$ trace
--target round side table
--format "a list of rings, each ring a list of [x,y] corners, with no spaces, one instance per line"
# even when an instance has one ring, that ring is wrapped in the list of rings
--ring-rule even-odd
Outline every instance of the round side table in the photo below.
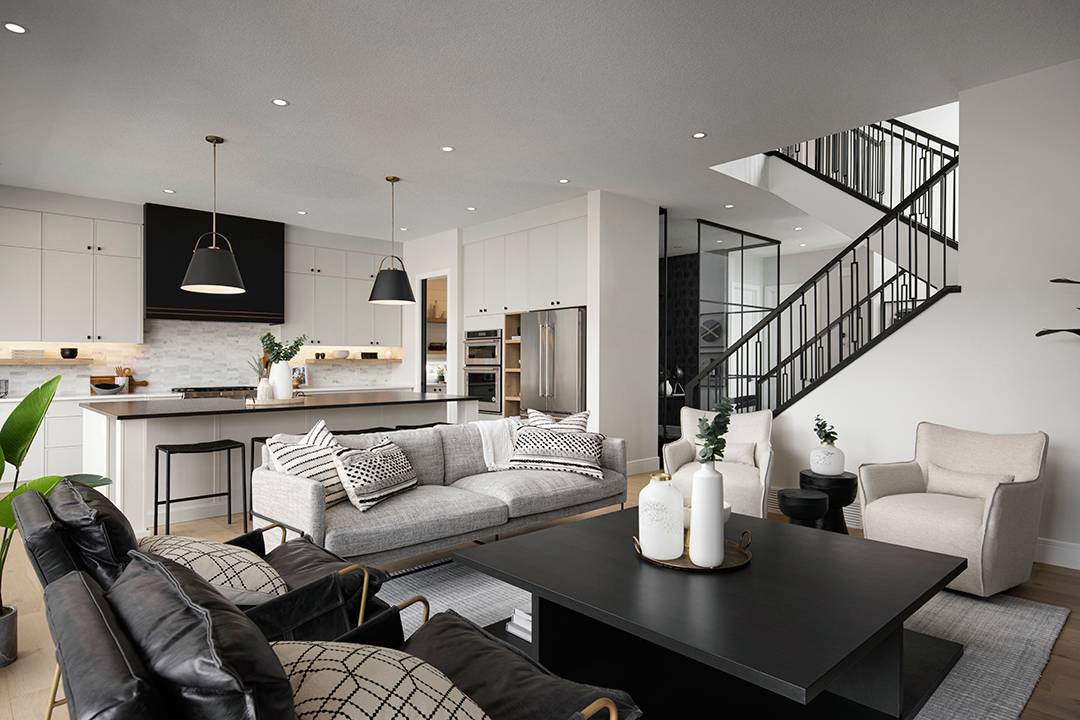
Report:
[[[842,509],[849,505],[855,500],[857,492],[857,476],[853,473],[847,472],[833,476],[821,475],[806,469],[800,472],[800,488],[807,490],[816,490],[825,493],[828,497],[828,510],[822,522],[822,529],[840,533],[849,534]]]
[[[820,528],[822,519],[826,514],[829,507],[829,498],[824,492],[813,490],[785,488],[777,491],[778,504],[782,513],[789,518],[790,523],[807,527]]]

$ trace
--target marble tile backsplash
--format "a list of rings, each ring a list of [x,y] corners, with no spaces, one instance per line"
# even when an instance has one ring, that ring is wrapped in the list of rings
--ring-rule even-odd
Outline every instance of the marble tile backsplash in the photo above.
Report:
[[[67,368],[54,366],[0,366],[0,378],[9,379],[9,397],[19,397],[59,372],[63,377],[57,395],[88,395],[90,375],[113,375],[115,366],[132,367],[136,379],[149,381],[150,385],[138,391],[146,393],[168,393],[171,388],[185,386],[254,385],[258,380],[247,362],[261,352],[259,338],[270,328],[266,324],[167,320],[146,320],[144,330],[144,343],[140,345],[114,344],[77,345],[81,357],[91,356],[94,363]],[[308,365],[309,386],[314,387],[394,386],[394,365],[343,365]],[[44,348],[47,356],[56,357],[60,344],[26,343],[0,343],[0,356],[8,356],[13,348]],[[310,357],[315,351],[306,347],[298,357]],[[319,347],[319,352],[336,349]]]

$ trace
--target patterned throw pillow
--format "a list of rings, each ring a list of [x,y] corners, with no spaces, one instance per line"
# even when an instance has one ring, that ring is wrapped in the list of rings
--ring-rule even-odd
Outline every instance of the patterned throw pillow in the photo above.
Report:
[[[526,426],[518,432],[514,452],[509,461],[510,469],[549,470],[575,473],[599,480],[603,479],[603,472],[600,464],[603,448],[604,435],[598,433],[557,431]]]
[[[321,418],[301,440],[299,444],[321,447],[336,448],[341,447],[340,443],[326,426],[325,421]]]
[[[367,510],[387,498],[415,487],[418,482],[417,473],[403,450],[387,438],[382,437],[372,446],[364,449],[350,450],[341,454],[342,474],[342,484],[350,502],[362,512]]]
[[[590,411],[579,412],[558,420],[547,414],[533,409],[528,409],[528,416],[527,425],[557,432],[586,432]]]
[[[301,443],[297,444],[286,441],[279,434],[267,439],[266,446],[276,470],[281,473],[315,480],[321,482],[324,488],[326,508],[348,501],[348,497],[342,484],[338,448],[337,446],[315,446]]]
[[[441,672],[426,662],[399,650],[351,643],[282,641],[271,644],[292,685],[296,716],[308,720],[352,720],[382,718],[389,720],[488,720],[488,716]]]
[[[224,596],[236,605],[253,606],[288,592],[288,588],[278,571],[267,562],[249,550],[231,545],[175,535],[146,536],[139,541],[139,549],[143,552],[173,561],[190,569],[212,585]]]

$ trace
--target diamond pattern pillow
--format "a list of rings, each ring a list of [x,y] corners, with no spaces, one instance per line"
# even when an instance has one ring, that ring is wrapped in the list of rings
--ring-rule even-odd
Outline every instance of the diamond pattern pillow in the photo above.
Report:
[[[335,440],[333,446],[320,446],[287,442],[279,434],[267,439],[266,446],[276,470],[281,473],[316,480],[323,484],[327,508],[347,501],[348,497],[342,484],[340,465],[338,458],[340,448]]]
[[[417,473],[403,450],[386,437],[380,437],[374,445],[364,449],[350,450],[341,454],[342,474],[342,484],[350,502],[362,512],[366,511],[383,500],[415,487],[418,483]]]
[[[488,720],[488,716],[467,696],[454,686],[442,672],[420,659],[398,650],[350,643],[285,641],[272,643],[273,649],[289,677],[297,716],[306,720],[475,720]]]
[[[590,411],[579,412],[558,420],[547,414],[533,409],[528,409],[528,416],[527,425],[557,432],[586,432]]]
[[[601,460],[604,436],[598,433],[582,432],[568,432],[525,426],[519,430],[509,465],[511,469],[545,470],[569,472],[599,480],[603,479]]]
[[[288,592],[288,587],[278,571],[257,555],[249,550],[231,545],[175,535],[144,536],[139,542],[139,549],[143,552],[173,561],[188,568],[201,577],[236,605],[252,606]]]

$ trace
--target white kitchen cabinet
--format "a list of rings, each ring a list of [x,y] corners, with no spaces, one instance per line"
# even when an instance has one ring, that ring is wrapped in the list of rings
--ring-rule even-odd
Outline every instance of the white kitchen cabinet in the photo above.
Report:
[[[564,307],[581,306],[587,304],[587,218],[582,217],[563,221],[557,224],[557,239],[556,305]]]
[[[346,278],[318,274],[315,279],[314,322],[314,344],[335,345],[346,345]]]
[[[402,312],[400,306],[370,304],[373,314],[373,339],[375,345],[386,346],[401,346],[401,332]]]
[[[94,273],[93,286],[94,341],[140,343],[143,339],[142,284],[141,261],[136,257],[111,256],[102,254],[93,258]]]
[[[83,450],[80,437],[80,444],[76,446],[60,447],[45,447],[45,467],[43,475],[70,475],[82,473],[83,464]]]
[[[345,316],[346,330],[346,345],[372,345],[374,338],[374,322],[373,307],[368,301],[373,284],[371,279],[353,279],[346,279],[346,311]]]
[[[41,313],[42,291],[41,250],[36,248],[0,246],[0,307],[7,309],[3,325],[0,329],[0,341],[38,341],[42,340]]]
[[[528,294],[529,278],[528,232],[518,232],[505,236],[505,258],[503,274],[504,280],[504,299],[503,303],[507,312],[523,312],[529,309],[529,298]]]
[[[142,254],[142,229],[141,225],[130,223],[101,220],[95,220],[95,231],[94,252],[100,254],[132,258],[140,258]]]
[[[315,274],[342,277],[346,277],[346,264],[347,252],[342,250],[323,248],[316,247],[315,250]]]
[[[94,221],[89,218],[43,213],[42,246],[47,250],[56,250],[74,253],[92,253],[94,249]]]
[[[465,316],[474,316],[483,314],[484,308],[484,291],[486,279],[485,275],[484,242],[475,242],[463,246],[463,271],[464,281],[463,285],[464,311]]]
[[[551,309],[555,304],[558,288],[556,275],[558,266],[557,254],[558,250],[558,225],[552,224],[528,230],[528,302],[530,310]]]
[[[374,280],[381,258],[368,253],[354,252],[349,251],[346,255],[346,277],[354,279]]]
[[[0,208],[0,245],[41,249],[42,244],[42,214],[38,212],[7,208]]]
[[[301,245],[290,243],[285,243],[285,268],[286,272],[297,273],[315,273],[315,248],[311,246]]]
[[[42,254],[42,340],[54,342],[76,342],[94,339],[94,256],[90,254],[45,250]]]
[[[484,277],[484,314],[505,312],[505,239],[500,236],[484,241],[483,257]]]
[[[302,273],[296,272],[285,272],[285,323],[280,327],[281,339],[282,343],[288,343],[301,335],[306,335],[310,341],[314,341],[315,283],[315,276],[308,271]]]

